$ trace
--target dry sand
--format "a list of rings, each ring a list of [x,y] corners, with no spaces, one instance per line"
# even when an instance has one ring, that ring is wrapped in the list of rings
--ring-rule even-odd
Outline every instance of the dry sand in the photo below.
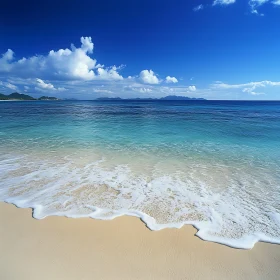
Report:
[[[115,279],[128,280],[141,279],[173,279],[272,279],[280,279],[280,246],[271,244],[259,243],[251,250],[240,250],[213,243],[203,241],[194,236],[196,230],[190,226],[186,226],[181,229],[167,229],[155,232],[150,231],[139,219],[131,217],[123,217],[110,221],[100,221],[87,218],[83,219],[72,219],[61,217],[50,217],[43,220],[36,220],[32,218],[30,209],[19,209],[14,206],[0,202],[0,280],[57,280]]]

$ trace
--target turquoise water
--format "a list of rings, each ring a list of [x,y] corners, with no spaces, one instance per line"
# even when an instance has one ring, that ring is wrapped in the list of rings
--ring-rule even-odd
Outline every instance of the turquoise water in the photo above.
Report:
[[[73,101],[37,102],[0,102],[0,109],[0,199],[24,207],[34,207],[34,218],[43,218],[49,215],[62,215],[72,217],[90,217],[102,219],[110,219],[125,214],[141,217],[150,229],[156,230],[168,227],[180,227],[185,224],[192,224],[199,230],[197,234],[201,238],[240,248],[251,248],[259,240],[280,244],[280,102],[189,101]]]

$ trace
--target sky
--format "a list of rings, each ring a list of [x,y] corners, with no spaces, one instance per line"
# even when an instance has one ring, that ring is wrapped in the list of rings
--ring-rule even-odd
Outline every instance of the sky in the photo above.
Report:
[[[157,98],[169,95],[176,95],[212,99],[235,100],[280,100],[280,0],[140,0],[121,0],[117,1],[109,0],[96,1],[92,0],[51,0],[45,1],[31,0],[19,1],[1,2],[0,18],[0,92],[7,94],[15,91],[38,97],[43,95],[91,100],[100,97],[144,98],[151,97]]]

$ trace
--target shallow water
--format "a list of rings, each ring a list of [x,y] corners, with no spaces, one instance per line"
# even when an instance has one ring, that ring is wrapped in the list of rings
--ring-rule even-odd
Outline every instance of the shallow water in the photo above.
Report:
[[[150,228],[155,230],[167,227],[180,227],[184,224],[192,224],[199,229],[197,235],[204,239],[221,243],[240,248],[251,248],[259,240],[280,244],[280,102],[189,101],[105,101],[71,101],[37,102],[0,102],[0,200],[16,204],[20,207],[34,207],[34,218],[43,218],[49,215],[62,215],[72,217],[92,217],[102,219],[109,219],[125,214],[141,217]]]

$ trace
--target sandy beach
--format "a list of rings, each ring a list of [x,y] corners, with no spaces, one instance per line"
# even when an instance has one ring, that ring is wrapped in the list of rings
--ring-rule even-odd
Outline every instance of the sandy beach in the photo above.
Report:
[[[25,280],[46,279],[84,279],[176,279],[279,279],[280,267],[280,249],[279,245],[259,243],[251,250],[244,250],[234,249],[218,244],[203,241],[194,235],[196,231],[192,226],[186,226],[181,229],[167,229],[155,232],[148,229],[139,219],[131,217],[123,217],[110,221],[95,220],[88,218],[75,219],[60,217],[51,217],[41,220],[32,219],[32,209],[21,209],[1,202],[0,207],[0,279],[7,280],[20,279]]]

